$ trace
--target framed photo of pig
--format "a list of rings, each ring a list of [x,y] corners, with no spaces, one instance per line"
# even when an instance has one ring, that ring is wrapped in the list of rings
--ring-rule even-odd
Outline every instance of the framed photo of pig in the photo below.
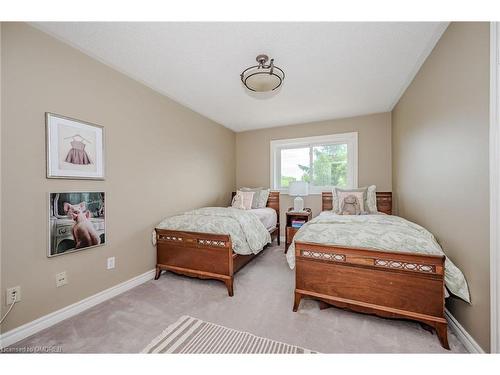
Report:
[[[104,180],[104,128],[101,126],[59,115],[46,112],[46,140],[47,162],[47,178],[83,179]]]
[[[105,192],[59,192],[49,194],[49,243],[48,256],[51,257],[69,253],[103,245],[105,244],[106,240],[105,207]]]

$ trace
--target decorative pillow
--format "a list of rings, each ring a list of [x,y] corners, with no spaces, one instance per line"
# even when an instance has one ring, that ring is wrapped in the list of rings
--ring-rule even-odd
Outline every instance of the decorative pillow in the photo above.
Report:
[[[261,187],[257,188],[250,188],[244,187],[239,190],[245,192],[253,192],[255,193],[252,201],[252,205],[251,207],[252,209],[259,208],[265,208],[266,206],[270,191],[269,189],[265,189]]]
[[[332,205],[332,209],[335,213],[340,214],[341,206],[340,204],[339,193],[343,192],[352,193],[362,192],[363,194],[362,205],[362,211],[363,211],[368,207],[367,200],[367,187],[352,189],[344,189],[336,187],[335,186],[332,190],[332,199],[333,197]]]
[[[242,198],[242,203],[243,209],[248,210],[252,208],[252,203],[255,192],[250,192],[238,191],[237,194],[241,194]]]
[[[266,208],[270,193],[270,189],[263,189],[262,191],[261,189],[260,197],[258,205],[258,208]]]
[[[238,191],[235,195],[232,200],[231,207],[238,209],[245,209],[243,203],[243,198],[242,194]]]
[[[241,187],[243,188],[239,189],[240,191],[245,192],[254,192],[253,201],[252,199],[252,204],[251,208],[253,209],[258,208],[262,189],[264,189],[260,187],[256,188]]]
[[[372,185],[368,187],[367,192],[367,202],[366,200],[367,206],[367,210],[370,214],[374,214],[378,213],[377,206],[376,189],[376,185]]]
[[[336,189],[335,186],[332,190],[332,210],[335,214],[336,213],[339,211],[338,202],[338,198]]]
[[[338,198],[339,210],[338,214],[347,215],[358,215],[364,212],[364,196],[363,192],[353,192],[343,191],[337,193]]]

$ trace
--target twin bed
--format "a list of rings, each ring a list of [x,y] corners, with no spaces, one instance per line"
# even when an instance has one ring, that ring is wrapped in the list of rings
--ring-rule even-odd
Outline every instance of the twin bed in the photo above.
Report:
[[[291,268],[295,268],[296,283],[293,311],[297,311],[302,297],[319,300],[323,307],[331,305],[383,317],[409,319],[423,323],[434,328],[443,347],[449,349],[444,305],[447,287],[450,292],[468,302],[470,298],[466,282],[461,272],[445,255],[432,235],[422,227],[396,216],[392,216],[392,194],[376,192],[378,214],[364,215],[339,215],[332,212],[333,197],[331,192],[323,192],[322,197],[322,213],[302,227],[296,234],[287,254],[287,260]],[[226,284],[229,296],[233,295],[233,274],[251,260],[275,237],[279,243],[279,192],[271,192],[266,206],[276,212],[275,223],[265,211],[251,215],[229,208],[214,208],[195,210],[164,221],[156,229],[157,251],[157,279],[164,270],[195,277],[221,280]]]
[[[156,229],[157,262],[155,279],[159,278],[163,270],[194,277],[219,280],[225,283],[229,296],[233,296],[234,292],[233,288],[234,274],[263,250],[269,242],[275,239],[280,245],[279,202],[279,192],[270,191],[266,208],[245,211],[231,208],[214,207],[195,210],[166,219],[160,223]]]

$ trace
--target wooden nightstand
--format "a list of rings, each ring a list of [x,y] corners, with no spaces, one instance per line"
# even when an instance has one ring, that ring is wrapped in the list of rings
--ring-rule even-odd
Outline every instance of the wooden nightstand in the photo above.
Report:
[[[286,212],[286,217],[285,240],[285,253],[287,252],[288,248],[292,242],[295,234],[299,228],[292,228],[292,220],[303,220],[307,223],[312,217],[312,212],[310,208],[305,208],[303,212],[293,212],[293,208],[289,208],[288,212]]]

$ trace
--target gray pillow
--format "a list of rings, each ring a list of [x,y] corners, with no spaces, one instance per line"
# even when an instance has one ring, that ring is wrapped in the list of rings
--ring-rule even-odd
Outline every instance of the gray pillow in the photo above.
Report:
[[[372,185],[367,187],[367,196],[368,210],[370,214],[376,214],[378,211],[377,207],[376,186]]]
[[[264,208],[267,206],[267,202],[270,194],[270,189],[264,189],[260,191],[260,196],[258,204],[258,208]]]
[[[261,201],[261,195],[263,191],[263,189],[262,187],[256,188],[250,188],[244,187],[238,190],[248,192],[254,192],[254,195],[252,200],[252,204],[251,209],[260,208],[259,206]],[[267,203],[267,199],[266,197],[266,201]]]

